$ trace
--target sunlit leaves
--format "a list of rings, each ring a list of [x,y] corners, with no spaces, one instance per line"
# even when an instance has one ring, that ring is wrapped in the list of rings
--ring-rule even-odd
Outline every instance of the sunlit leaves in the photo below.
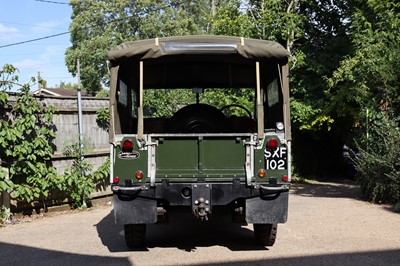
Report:
[[[354,54],[348,57],[341,62],[340,66],[327,81],[330,88],[330,94],[333,100],[343,98],[342,94],[346,94],[361,108],[368,108],[384,110],[400,114],[400,98],[399,86],[400,74],[398,70],[400,66],[400,49],[398,44],[400,41],[400,32],[399,28],[400,24],[399,5],[396,1],[366,1],[365,6],[356,10],[353,15],[352,42],[354,46],[355,50]],[[352,95],[348,95],[350,90]]]
[[[111,49],[123,42],[146,38],[162,37],[176,35],[199,34],[203,32],[206,27],[209,14],[209,1],[205,0],[197,1],[172,1],[142,0],[138,1],[128,0],[105,1],[81,0],[71,0],[70,4],[73,10],[72,21],[70,28],[72,46],[67,49],[65,59],[69,70],[72,74],[77,74],[77,59],[80,59],[82,85],[92,94],[101,90],[102,86],[108,84],[107,52]]]
[[[386,114],[382,112],[370,112],[369,117],[368,134],[359,140],[358,147],[360,151],[360,156],[355,157],[355,161],[358,171],[358,177],[361,182],[361,186],[364,193],[370,200],[380,203],[383,202],[395,203],[400,202],[400,163],[399,159],[400,153],[400,147],[398,144],[400,140],[400,129],[398,125],[399,119],[388,118]]]
[[[68,155],[73,157],[73,162],[71,166],[65,170],[64,175],[60,177],[57,183],[59,189],[67,193],[68,198],[74,208],[85,208],[92,192],[99,181],[105,179],[109,172],[109,159],[100,167],[95,171],[92,172],[92,166],[86,161],[81,159],[80,156],[79,145],[76,143],[71,143],[64,148],[64,154]]]
[[[56,175],[55,168],[48,166],[48,160],[50,160],[53,150],[51,146],[51,142],[55,137],[55,133],[52,126],[52,116],[55,110],[54,107],[46,108],[29,92],[29,85],[22,85],[17,93],[11,96],[4,90],[0,91],[0,114],[1,118],[0,123],[0,158],[3,166],[6,166],[8,173],[2,169],[0,172],[0,191],[12,192],[14,198],[25,200],[29,202],[42,196],[46,197],[50,189],[54,186],[52,178]],[[4,80],[5,88],[11,83],[18,80],[15,68],[9,65],[5,65],[0,74],[8,80]]]

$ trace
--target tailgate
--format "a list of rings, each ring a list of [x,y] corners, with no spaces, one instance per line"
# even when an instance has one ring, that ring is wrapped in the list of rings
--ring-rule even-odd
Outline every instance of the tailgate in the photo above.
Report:
[[[155,153],[156,171],[156,178],[167,178],[171,179],[194,178],[207,178],[212,179],[229,178],[230,180],[234,177],[245,178],[245,169],[246,151],[244,142],[249,139],[249,135],[235,136],[209,136],[205,135],[199,136],[190,135],[188,136],[171,136],[155,137],[152,139],[158,142]]]

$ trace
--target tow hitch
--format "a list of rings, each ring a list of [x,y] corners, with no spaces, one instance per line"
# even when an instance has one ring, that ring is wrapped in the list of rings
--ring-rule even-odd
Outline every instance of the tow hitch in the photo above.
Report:
[[[209,184],[196,184],[192,185],[192,209],[195,216],[202,221],[207,221],[209,218],[210,213],[211,215],[211,194],[212,186]]]

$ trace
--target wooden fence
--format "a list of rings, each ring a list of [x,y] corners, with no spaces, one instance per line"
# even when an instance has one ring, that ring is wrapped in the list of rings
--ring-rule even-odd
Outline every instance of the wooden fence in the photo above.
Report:
[[[72,158],[63,155],[63,151],[66,146],[79,142],[78,119],[78,109],[76,97],[64,97],[44,96],[38,97],[42,102],[48,106],[54,106],[57,110],[53,118],[53,120],[56,130],[56,137],[54,141],[55,148],[55,152],[52,159],[53,165],[61,175],[72,163]],[[108,107],[108,99],[102,98],[83,97],[81,102],[82,104],[83,139],[86,151],[85,159],[96,169],[103,164],[109,154],[110,149],[108,136],[108,132],[97,125],[96,120],[96,112],[101,108]]]

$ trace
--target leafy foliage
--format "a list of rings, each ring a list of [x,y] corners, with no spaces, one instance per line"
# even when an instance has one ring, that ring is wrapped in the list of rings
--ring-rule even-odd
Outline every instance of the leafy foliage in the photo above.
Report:
[[[325,127],[325,125],[329,131],[331,125],[334,121],[330,116],[324,115],[321,109],[315,109],[310,105],[304,102],[299,101],[296,99],[292,99],[291,103],[292,117],[292,121],[300,125],[299,130],[313,130],[315,131]]]
[[[400,93],[398,85],[400,78],[400,74],[398,70],[400,66],[400,49],[398,45],[400,38],[399,28],[400,26],[399,4],[395,1],[368,1],[363,9],[359,9],[354,12],[353,17],[353,36],[352,41],[355,48],[355,53],[343,60],[337,70],[333,73],[332,77],[328,80],[329,88],[328,94],[331,98],[331,108],[343,107],[338,110],[346,110],[345,106],[352,105],[362,109],[369,108],[373,110],[379,110],[393,111],[395,115],[400,115]]]
[[[292,58],[296,61],[300,59],[296,50],[292,50],[294,42],[304,34],[303,29],[303,22],[307,18],[297,11],[299,7],[299,0],[282,1],[278,0],[261,1],[257,0],[243,1],[233,0],[223,1],[218,7],[215,16],[212,17],[212,26],[209,32],[219,35],[229,35],[276,41],[285,46],[292,54]]]
[[[65,192],[73,208],[86,208],[90,199],[90,196],[94,189],[98,181],[103,180],[108,177],[109,169],[109,159],[100,167],[96,171],[92,171],[93,167],[85,160],[80,155],[88,152],[88,146],[84,140],[82,150],[80,150],[79,144],[71,141],[66,141],[63,150],[63,154],[73,158],[73,162],[71,166],[65,170],[64,175],[61,177],[62,181],[58,183],[58,187],[61,191]]]
[[[311,111],[302,112],[300,108],[294,108],[292,114],[299,119],[293,120],[295,128],[304,129],[311,129],[316,131],[326,128],[331,128],[333,123],[335,123],[337,111],[341,114],[346,113],[341,110],[327,108],[330,103],[325,93],[327,89],[326,78],[332,75],[332,74],[339,65],[344,56],[351,52],[351,45],[348,33],[351,25],[348,19],[351,13],[350,4],[348,0],[331,1],[329,0],[321,0],[317,1],[302,1],[299,5],[298,12],[308,19],[303,20],[303,34],[294,44],[292,49],[301,51],[302,61],[296,59],[296,64],[291,71],[291,89],[292,100],[306,106]]]
[[[10,219],[12,215],[11,211],[9,210],[11,209],[9,209],[4,206],[0,206],[0,223],[4,223],[3,222]]]
[[[70,144],[64,149],[65,154],[75,158],[73,165],[67,170],[64,176],[57,175],[55,168],[51,166],[51,157],[53,153],[52,142],[56,135],[52,121],[55,108],[43,104],[29,92],[30,85],[26,84],[21,87],[18,93],[11,95],[7,92],[18,80],[17,69],[10,65],[5,65],[0,72],[1,81],[0,86],[0,160],[1,164],[0,173],[0,192],[8,192],[18,201],[24,201],[29,202],[47,199],[54,190],[65,192],[72,203],[73,207],[79,207],[86,206],[86,202],[98,180],[103,180],[108,176],[109,168],[109,161],[94,172],[89,173],[93,167],[85,161],[81,161],[77,153],[77,144]],[[12,214],[2,205],[0,211],[1,219],[6,219]]]
[[[98,126],[104,130],[108,131],[109,127],[109,108],[105,107],[101,108],[96,112],[96,122]]]
[[[54,107],[47,107],[40,103],[33,95],[29,93],[29,84],[23,85],[15,100],[11,99],[9,94],[5,91],[19,78],[15,75],[17,69],[10,65],[5,65],[1,70],[0,75],[6,79],[1,82],[0,101],[0,113],[1,117],[0,124],[0,155],[2,166],[9,168],[9,177],[3,169],[0,172],[0,191],[13,192],[13,197],[30,202],[41,197],[47,197],[54,186],[57,179],[57,175],[55,169],[49,163],[53,150],[51,143],[55,136],[52,120],[52,116],[55,111]]]
[[[254,91],[250,91],[245,89],[223,89],[219,90],[205,90],[204,94],[202,97],[202,102],[207,103],[220,109],[225,106],[233,104],[241,105],[251,112],[254,110],[254,104],[253,99],[255,98]],[[233,109],[226,110],[225,113],[228,116],[234,115],[239,116],[247,116],[246,112],[242,109],[236,108],[231,108]]]
[[[65,59],[69,70],[73,75],[77,73],[76,65],[77,59],[81,57],[81,78],[83,86],[94,95],[101,90],[102,84],[108,84],[107,50],[125,41],[130,41],[144,38],[169,36],[174,35],[197,34],[202,33],[207,26],[207,21],[208,14],[207,9],[209,1],[204,0],[198,1],[184,1],[176,0],[172,1],[142,0],[136,1],[130,0],[102,1],[88,0],[71,0],[70,4],[73,10],[72,21],[70,28],[72,46],[67,49]]]
[[[185,89],[167,90],[151,89],[145,91],[144,103],[145,115],[149,117],[170,117],[177,111],[184,106],[196,103],[196,95],[192,91]],[[227,105],[238,104],[243,106],[251,111],[254,109],[253,104],[254,92],[249,92],[249,90],[243,89],[226,89],[210,90],[204,89],[204,92],[199,94],[199,102],[208,104],[216,107],[221,108]],[[241,109],[227,110],[227,116],[234,115],[241,116],[247,114]]]
[[[64,175],[60,177],[56,185],[59,190],[65,193],[73,208],[86,208],[91,198],[91,194],[94,190],[98,182],[107,179],[109,175],[110,163],[108,158],[97,170],[93,171],[93,166],[81,158],[81,153],[79,150],[79,144],[67,141],[63,151],[64,155],[69,156],[73,158],[73,162],[71,166],[65,170]],[[84,142],[82,152],[83,154],[88,152],[87,146]]]
[[[250,37],[252,34],[253,25],[246,14],[240,11],[241,1],[228,1],[228,3],[221,5],[216,9],[216,13],[214,17],[212,17],[212,22],[211,33],[218,35],[226,35],[237,36]]]
[[[361,157],[355,157],[355,161],[358,171],[358,178],[360,179],[363,192],[369,199],[375,202],[394,203],[400,202],[400,163],[399,159],[400,153],[400,147],[398,144],[400,141],[400,131],[398,119],[388,119],[385,113],[376,113],[371,115],[369,127],[365,138],[361,139],[358,148],[360,149]]]
[[[352,117],[354,122],[363,134],[358,139],[360,149],[362,153],[362,157],[356,160],[359,170],[363,191],[368,198],[377,202],[390,202],[394,203],[399,201],[399,181],[400,177],[398,160],[399,152],[398,146],[399,136],[400,94],[399,86],[400,74],[398,70],[400,66],[400,49],[398,45],[400,38],[399,28],[400,24],[400,4],[396,1],[366,1],[358,0],[353,3],[358,7],[352,14],[351,41],[355,51],[339,63],[340,65],[328,81],[329,88],[326,93],[330,100],[329,109],[345,113],[348,117]]]
[[[92,166],[86,161],[81,159],[81,154],[79,144],[73,144],[67,145],[64,149],[64,155],[73,157],[74,159],[71,167],[68,168],[64,173],[63,180],[60,184],[60,188],[62,191],[66,191],[69,198],[72,203],[72,207],[85,208],[87,204],[86,200],[89,198],[91,191],[94,187],[93,181],[89,173],[92,169]]]
[[[193,93],[191,91],[182,89],[183,90],[169,90],[152,89],[148,90],[145,90],[144,103],[145,115],[151,117],[170,117],[178,110],[183,106],[190,104],[195,102],[195,98]]]

